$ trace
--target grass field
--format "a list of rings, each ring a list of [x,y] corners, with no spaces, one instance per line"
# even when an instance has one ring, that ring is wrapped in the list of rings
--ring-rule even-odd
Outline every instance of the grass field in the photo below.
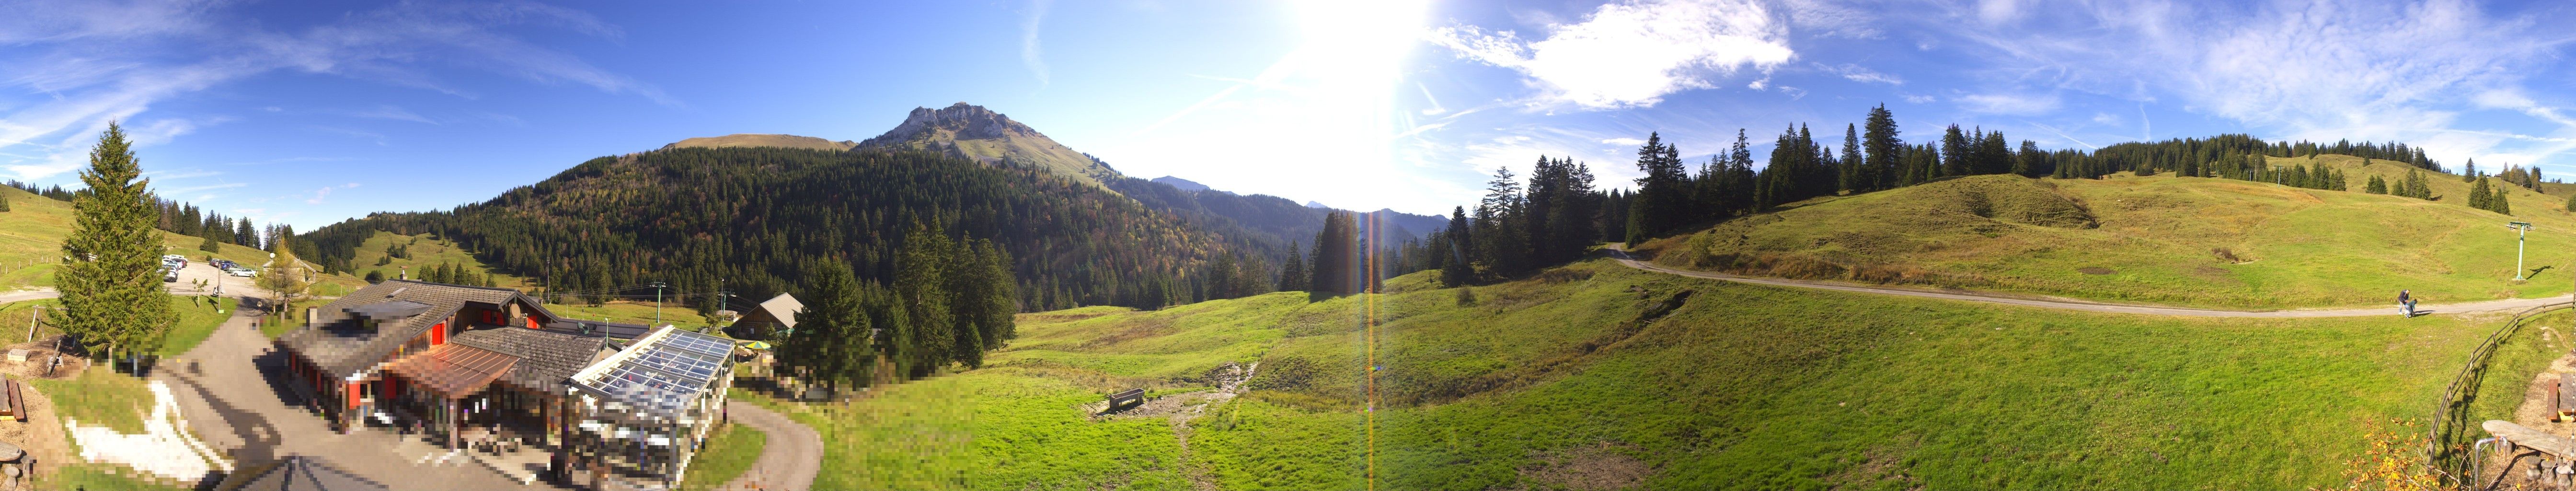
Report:
[[[588,320],[607,320],[612,322],[655,325],[656,313],[654,306],[649,303],[612,302],[599,306],[556,304],[545,304],[547,310],[566,317]],[[661,324],[672,324],[685,327],[709,325],[706,318],[699,315],[692,309],[674,303],[659,310]]]
[[[43,286],[53,286],[50,263],[61,255],[62,239],[69,235],[73,225],[72,204],[39,196],[13,188],[0,187],[0,194],[9,200],[12,210],[0,213],[0,289]],[[255,248],[231,244],[221,244],[217,253],[198,250],[203,238],[173,234],[165,231],[163,235],[168,254],[182,255],[201,263],[211,258],[222,258],[254,266],[266,263],[270,255],[266,252]],[[354,275],[322,275],[317,282],[334,285],[322,288],[327,292],[341,292],[362,281]]]
[[[135,434],[145,432],[142,420],[154,399],[143,380],[128,374],[116,373],[103,363],[84,370],[77,377],[63,380],[33,379],[27,380],[50,398],[58,417],[74,419],[83,425],[104,425],[120,433]]]
[[[385,278],[397,278],[407,267],[413,279],[422,278],[428,269],[447,264],[470,267],[474,271],[490,274],[495,285],[502,287],[524,288],[531,285],[522,277],[494,272],[473,256],[471,252],[456,245],[452,241],[430,237],[426,234],[402,235],[379,230],[357,248],[351,262],[356,272],[353,276],[362,278],[369,270],[380,271]],[[388,258],[386,253],[388,248],[397,244],[407,247],[408,257]],[[380,266],[378,261],[388,261]]]
[[[751,467],[761,453],[766,441],[766,434],[756,429],[734,424],[728,424],[716,429],[692,460],[686,473],[686,480],[679,488],[686,490],[704,490],[719,487],[739,476]]]
[[[238,300],[227,298],[185,297],[173,296],[173,308],[180,313],[180,318],[168,331],[162,344],[156,352],[163,356],[176,356],[187,352],[201,343],[226,321],[233,317]]]
[[[2310,319],[2193,319],[2078,313],[2019,307],[1741,285],[1644,273],[1595,259],[1524,281],[1473,288],[1474,304],[1460,306],[1456,289],[1429,288],[1420,274],[1393,281],[1395,292],[1308,302],[1302,294],[1282,293],[1144,312],[1102,307],[1022,315],[1019,340],[990,356],[992,367],[885,388],[848,406],[795,404],[738,396],[785,411],[823,432],[829,467],[855,470],[824,476],[817,488],[921,487],[1187,489],[1194,475],[1223,490],[1367,488],[1371,468],[1385,489],[1877,489],[1958,488],[2284,489],[2340,485],[2345,461],[2365,450],[2365,431],[2395,419],[2423,419],[2468,351],[2503,315]],[[1260,360],[1247,394],[1191,423],[1187,451],[1164,419],[1092,421],[1078,408],[1112,390],[1143,386],[1164,394],[1196,388],[1217,362]],[[2475,413],[2481,418],[2509,413],[2530,375],[2567,349],[2566,314],[2557,314],[2500,350]],[[1378,323],[1379,410],[1365,410],[1368,347],[1362,326],[1373,302]],[[1688,291],[1668,316],[1644,314]]]
[[[2317,164],[2346,170],[2354,192],[2300,189],[2225,179],[2122,175],[2104,180],[2026,179],[2007,175],[1977,176],[1887,191],[1815,200],[1781,211],[1738,218],[1701,232],[1656,240],[1638,247],[1665,265],[1773,276],[1933,285],[2116,301],[2247,309],[2382,305],[2403,288],[2437,303],[2568,295],[2576,264],[2576,218],[2562,209],[2565,200],[2509,185],[2512,217],[2462,205],[2469,187],[2458,176],[2426,174],[2440,202],[2358,192],[2370,174],[2402,180],[2407,168],[2394,163],[2331,155],[2318,158]],[[2524,260],[2528,281],[2514,282],[2517,235],[2503,224],[2516,220],[2535,223]],[[2310,162],[2300,159],[2272,159],[2275,166]]]

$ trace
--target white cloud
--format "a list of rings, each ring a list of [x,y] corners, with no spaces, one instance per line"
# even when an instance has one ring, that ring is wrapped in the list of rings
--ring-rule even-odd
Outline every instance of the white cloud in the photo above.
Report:
[[[1812,65],[1819,70],[1840,76],[1849,80],[1865,83],[1882,83],[1892,85],[1901,85],[1905,82],[1897,76],[1882,73],[1850,63],[1830,66],[1820,63],[1816,63]]]
[[[1571,104],[1588,110],[1654,106],[1668,93],[1713,87],[1714,80],[1749,68],[1767,71],[1794,58],[1785,29],[1765,6],[1748,0],[1635,0],[1602,5],[1575,24],[1549,24],[1546,38],[1527,42],[1510,30],[1489,32],[1476,26],[1453,26],[1432,30],[1428,40],[1465,58],[1518,71],[1543,92],[1538,100],[1543,105]]]
[[[2054,95],[1985,94],[1977,94],[1958,97],[1956,100],[1962,108],[1974,112],[1996,114],[2029,115],[2045,113],[2057,110],[2061,105],[2060,97]]]
[[[1858,39],[1878,39],[1882,34],[1876,27],[1879,22],[1868,10],[1838,5],[1826,0],[1786,0],[1781,3],[1787,7],[1789,20],[1806,34],[1827,37],[1838,37]]]
[[[1901,94],[1900,97],[1910,103],[1921,104],[1933,102],[1937,100],[1936,96],[1928,95],[1906,94]]]
[[[2576,12],[2537,8],[2510,15],[2491,15],[2467,0],[2392,1],[2322,0],[2311,2],[2220,3],[2128,2],[1991,2],[1947,16],[1927,15],[1915,19],[1975,44],[1959,51],[1982,58],[1961,61],[1971,74],[1999,87],[1990,90],[2055,93],[2073,91],[2144,102],[2162,95],[2178,99],[2181,109],[2242,123],[2268,139],[2405,141],[2454,166],[2463,158],[2511,155],[2568,165],[2572,148],[2549,139],[2576,135],[2576,126],[2556,105],[2520,96],[2528,80],[2563,74],[2560,49],[2571,41],[2562,28]],[[2479,109],[2503,109],[2529,116],[2540,130],[2484,115],[2462,117]],[[2060,28],[2033,31],[1977,21],[2045,18]],[[2003,109],[2032,106],[1964,101],[1963,106]],[[2501,124],[2521,131],[2497,131]]]
[[[2097,112],[2091,119],[2094,123],[2115,126],[2120,126],[2123,122],[2119,116],[2104,112]]]
[[[1627,147],[1635,147],[1642,146],[1645,142],[1645,140],[1629,137],[1616,137],[1618,138],[1601,139],[1601,143]]]
[[[1790,96],[1792,100],[1801,99],[1809,92],[1801,88],[1790,86],[1780,86],[1779,91]]]
[[[1749,89],[1759,91],[1766,90],[1770,79],[1766,77],[1764,78],[1754,80],[1748,83],[1746,87]]]
[[[1020,56],[1024,65],[1039,82],[1042,87],[1050,82],[1049,70],[1043,59],[1039,35],[1041,24],[1051,4],[1051,0],[1032,0],[1021,25],[1022,35]]]
[[[316,190],[313,194],[311,198],[305,200],[305,203],[318,205],[324,203],[328,195],[337,190],[341,190],[350,189],[358,187],[358,183],[350,183],[342,186],[325,186]]]

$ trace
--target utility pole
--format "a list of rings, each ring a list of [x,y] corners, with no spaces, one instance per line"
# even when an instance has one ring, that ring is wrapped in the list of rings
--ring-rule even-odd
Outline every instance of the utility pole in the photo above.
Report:
[[[657,281],[649,285],[656,289],[655,324],[657,326],[661,324],[662,290],[666,285],[662,282]]]
[[[2508,223],[2509,228],[2517,229],[2517,265],[2515,269],[2516,274],[2514,280],[2519,281],[2525,280],[2525,271],[2523,267],[2525,240],[2528,231],[2534,227],[2531,223],[2517,221]]]

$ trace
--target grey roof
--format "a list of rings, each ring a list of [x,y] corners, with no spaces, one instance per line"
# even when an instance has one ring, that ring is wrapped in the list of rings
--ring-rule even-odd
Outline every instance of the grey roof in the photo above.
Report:
[[[783,327],[792,328],[797,324],[796,314],[801,312],[804,308],[800,301],[788,294],[782,293],[769,300],[761,302],[757,311],[764,311]]]
[[[365,478],[345,472],[322,461],[318,457],[296,455],[286,457],[282,460],[244,465],[240,470],[220,483],[215,489],[227,491],[382,491],[390,488]]]
[[[422,314],[432,307],[428,304],[406,300],[395,300],[391,301],[374,303],[347,308],[346,312],[369,319],[384,320],[398,319]]]
[[[449,342],[520,357],[520,361],[502,379],[520,387],[559,390],[560,384],[591,363],[604,344],[602,336],[584,336],[547,330],[506,328],[468,330],[452,336]]]
[[[546,318],[557,318],[538,302],[513,289],[462,286],[407,280],[389,280],[361,288],[318,309],[312,325],[299,327],[279,337],[277,344],[304,357],[321,369],[335,376],[346,377],[369,368],[392,353],[404,343],[427,332],[430,327],[449,318],[469,303],[498,306],[517,299],[523,300]],[[423,314],[382,321],[375,330],[364,327],[352,310],[358,307],[398,300],[426,304]]]

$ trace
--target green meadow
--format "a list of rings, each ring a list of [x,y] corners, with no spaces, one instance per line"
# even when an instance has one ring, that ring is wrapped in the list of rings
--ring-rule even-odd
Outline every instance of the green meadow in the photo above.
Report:
[[[1433,288],[1420,273],[1392,281],[1389,293],[1321,299],[1291,292],[1144,311],[1098,307],[1022,315],[1019,339],[992,355],[989,367],[881,388],[851,403],[810,405],[739,396],[789,413],[822,432],[830,469],[817,488],[959,486],[975,488],[1270,489],[1383,489],[1952,489],[1967,488],[2276,489],[2339,486],[2346,463],[2367,448],[2367,431],[2429,416],[2439,393],[2477,340],[2505,320],[2503,315],[2305,319],[2195,319],[2081,313],[2011,306],[1743,285],[1660,275],[1592,259],[1519,281],[1468,290]],[[1084,408],[1110,391],[1141,387],[1166,396],[1204,389],[1218,363],[1259,361],[1246,393],[1179,424],[1166,417],[1093,420]],[[2529,376],[2570,347],[2557,327],[2525,330],[2500,351],[2473,418],[2509,414]],[[1367,403],[1370,361],[1378,367],[1375,409]],[[2566,314],[2553,314],[2539,325],[2567,326]],[[1376,320],[1373,350],[1365,320]]]
[[[1974,289],[2101,300],[2237,309],[2278,309],[2385,305],[2403,288],[2439,303],[2567,295],[2576,281],[2576,217],[2562,208],[2567,199],[2507,185],[2512,216],[2466,207],[2469,185],[2456,175],[2425,173],[2438,202],[2360,192],[2371,174],[2402,181],[2410,166],[2328,154],[2317,158],[2272,158],[2273,166],[2327,166],[2347,173],[2353,191],[2326,191],[2216,178],[2118,175],[2107,179],[2030,179],[2007,175],[1974,176],[1880,192],[1814,199],[1779,211],[1737,218],[1700,231],[1652,241],[1637,248],[1664,265],[1757,275]],[[2533,222],[2523,267],[2527,281],[2516,281],[2517,235],[2506,222]]]

